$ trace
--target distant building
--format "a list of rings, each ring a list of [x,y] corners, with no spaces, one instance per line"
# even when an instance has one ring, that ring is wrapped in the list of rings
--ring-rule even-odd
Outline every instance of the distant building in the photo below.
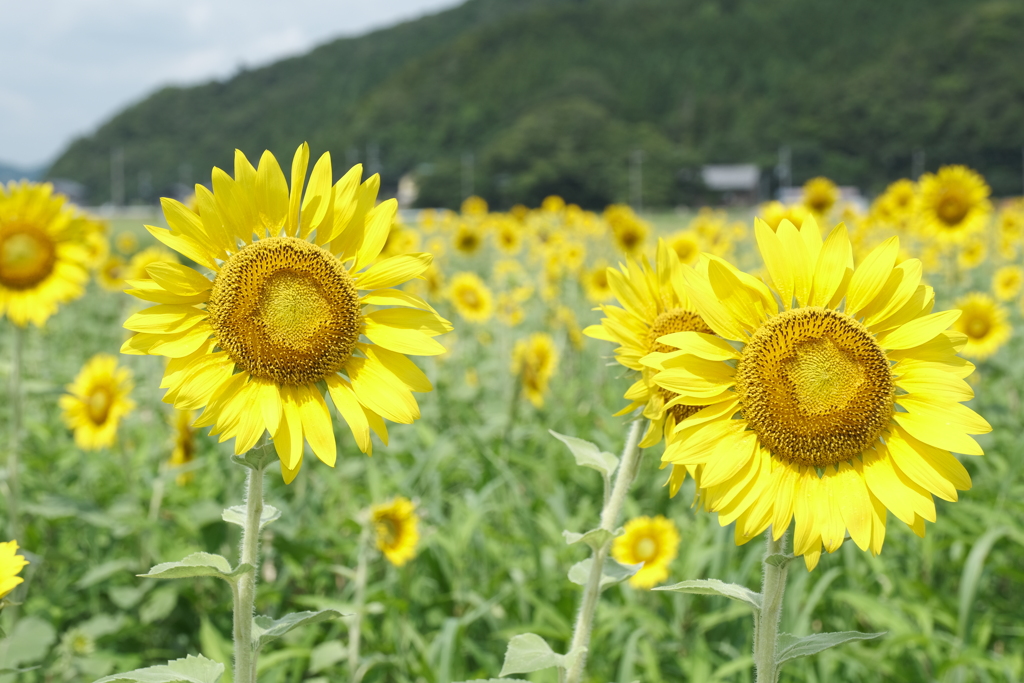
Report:
[[[706,188],[712,191],[723,193],[723,198],[726,203],[743,203],[752,204],[757,203],[761,181],[761,175],[759,167],[754,164],[734,164],[728,165],[721,164],[717,165],[706,165],[701,168],[701,178]]]

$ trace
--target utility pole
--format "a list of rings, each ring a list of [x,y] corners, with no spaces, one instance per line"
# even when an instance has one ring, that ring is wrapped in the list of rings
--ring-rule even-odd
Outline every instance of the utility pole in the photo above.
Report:
[[[791,149],[788,145],[779,146],[778,155],[778,162],[776,168],[776,175],[779,181],[779,187],[787,189],[791,187],[792,181],[792,160]]]
[[[474,194],[474,190],[475,180],[474,176],[475,166],[475,155],[471,152],[464,152],[462,156],[461,181],[462,199],[466,199]]]
[[[123,206],[125,197],[124,176],[124,148],[119,146],[112,149],[111,154],[111,203],[115,206]]]
[[[642,169],[644,156],[644,152],[640,149],[636,149],[630,155],[629,179],[630,191],[630,203],[638,214],[643,212],[643,188]]]

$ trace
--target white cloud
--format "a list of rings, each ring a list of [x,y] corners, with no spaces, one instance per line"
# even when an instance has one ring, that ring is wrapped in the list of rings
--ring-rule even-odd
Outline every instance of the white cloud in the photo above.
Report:
[[[50,162],[73,137],[86,133],[126,105],[167,83],[187,84],[230,75],[241,66],[259,66],[309,49],[336,36],[356,34],[456,5],[460,0],[391,0],[382,3],[351,0],[157,0],[0,0],[4,37],[0,44],[0,64],[6,65],[0,93],[0,161],[28,166]]]

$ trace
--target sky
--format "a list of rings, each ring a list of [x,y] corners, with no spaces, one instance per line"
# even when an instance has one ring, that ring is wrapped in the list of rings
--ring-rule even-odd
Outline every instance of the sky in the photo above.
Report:
[[[333,38],[359,34],[460,4],[457,0],[0,0],[0,66],[0,162],[27,169],[49,165],[72,139],[91,132],[112,115],[166,84],[188,85],[232,75],[242,67],[255,67],[306,51]]]

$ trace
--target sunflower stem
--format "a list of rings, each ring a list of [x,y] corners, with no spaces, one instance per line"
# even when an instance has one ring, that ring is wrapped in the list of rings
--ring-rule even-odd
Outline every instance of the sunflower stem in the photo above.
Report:
[[[767,562],[768,557],[785,553],[785,535],[777,541],[773,538],[772,529],[768,528],[765,558],[763,562],[762,607],[759,614],[755,614],[754,645],[754,656],[756,676],[756,683],[777,683],[779,676],[779,667],[776,661],[776,648],[787,574],[787,563],[776,564]]]
[[[12,343],[11,366],[9,381],[10,422],[9,427],[6,488],[8,523],[8,536],[11,540],[20,538],[19,511],[20,486],[18,477],[22,414],[21,377],[21,360],[24,330],[17,325],[12,325]]]
[[[630,428],[626,443],[611,492],[601,514],[601,528],[611,533],[615,531],[626,496],[639,468],[642,451],[638,447],[643,419],[635,419]],[[588,648],[594,615],[601,590],[601,581],[604,563],[607,558],[613,541],[609,539],[598,547],[593,553],[590,571],[584,591],[572,638],[568,652],[572,652],[578,648]],[[574,662],[566,673],[565,679],[566,683],[580,683],[585,669],[587,652],[585,650]]]
[[[348,658],[350,677],[350,683],[359,683],[364,675],[364,670],[360,665],[360,654],[361,624],[365,607],[365,598],[368,573],[368,561],[370,533],[369,521],[365,520],[363,524],[359,540],[357,565],[354,580],[354,590],[353,615],[349,623]]]
[[[241,563],[251,565],[251,570],[242,575],[234,587],[234,638],[235,666],[234,679],[235,683],[256,683],[256,668],[258,653],[254,647],[252,636],[252,628],[259,556],[259,546],[260,524],[264,505],[263,492],[264,466],[261,460],[258,466],[247,469],[246,515],[242,534]]]

